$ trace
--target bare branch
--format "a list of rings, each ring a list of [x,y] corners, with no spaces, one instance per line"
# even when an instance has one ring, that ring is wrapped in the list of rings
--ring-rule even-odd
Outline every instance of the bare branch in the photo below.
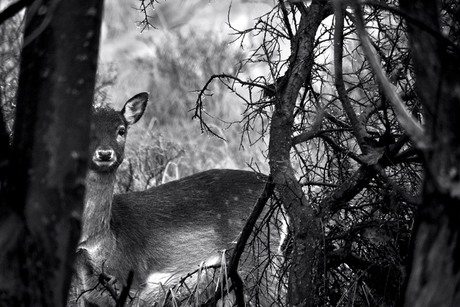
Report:
[[[444,36],[436,30],[432,28],[425,23],[413,17],[409,12],[405,11],[393,6],[388,5],[379,1],[367,0],[369,1],[361,1],[360,4],[365,5],[373,6],[382,8],[394,14],[402,17],[422,30],[425,31],[453,50],[458,54],[460,54],[460,48],[453,42]]]
[[[139,8],[138,10],[142,13],[144,18],[138,24],[140,28],[141,26],[141,32],[151,27],[154,28],[152,24],[150,23],[149,18],[152,16],[149,16],[147,12],[149,8],[154,9],[154,2],[158,2],[155,0],[147,0],[147,4],[145,0],[140,0]]]
[[[283,0],[280,0],[279,2],[283,17],[283,21],[288,32],[289,38],[291,40],[292,40],[294,36],[291,28],[288,16],[288,14],[285,3]]]
[[[305,142],[317,136],[320,132],[321,123],[327,112],[323,109],[318,112],[318,113],[312,126],[310,130],[296,136],[292,138],[292,145],[294,146],[303,142]]]
[[[356,23],[358,34],[362,43],[362,47],[377,78],[381,86],[383,92],[395,110],[399,122],[416,146],[421,149],[426,147],[426,143],[424,139],[424,130],[421,126],[409,113],[403,104],[394,87],[390,82],[384,73],[382,68],[372,47],[368,36],[365,30],[363,15],[359,5],[355,5]]]
[[[237,82],[243,86],[253,87],[257,87],[262,89],[265,91],[270,91],[270,88],[263,84],[249,81],[245,81],[235,76],[226,74],[217,74],[211,76],[203,87],[199,92],[196,103],[194,116],[193,114],[192,119],[199,119],[200,123],[201,132],[205,132],[215,136],[220,139],[225,140],[223,137],[214,132],[212,128],[206,123],[203,117],[204,107],[203,109],[203,104],[205,97],[211,95],[207,93],[209,85],[211,84],[214,79],[229,79],[233,80]]]
[[[335,150],[342,153],[346,156],[348,156],[360,164],[365,164],[356,154],[352,152],[347,148],[342,147],[335,142],[331,138],[327,136],[323,133],[319,133],[318,136],[319,136],[328,144]]]
[[[239,262],[245,247],[252,233],[256,223],[264,208],[274,191],[275,185],[271,176],[268,176],[266,185],[246,222],[244,227],[233,251],[230,261],[228,271],[228,275],[232,280],[238,306],[245,306],[243,291],[243,283],[238,274],[238,270]],[[224,285],[220,284],[218,289],[215,292],[215,296],[204,305],[207,306],[222,299],[222,294],[221,287]]]
[[[369,147],[365,140],[368,136],[364,126],[361,125],[351,104],[346,91],[343,76],[343,41],[344,9],[341,5],[337,4],[335,8],[336,21],[334,37],[334,60],[335,84],[340,100],[349,119],[359,146],[363,154],[367,154]]]

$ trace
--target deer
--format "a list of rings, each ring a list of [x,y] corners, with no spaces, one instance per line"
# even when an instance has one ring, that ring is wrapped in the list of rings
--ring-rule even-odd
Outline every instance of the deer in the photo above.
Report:
[[[78,292],[83,294],[79,298],[79,306],[114,306],[115,302],[110,295],[88,290],[96,288],[100,281],[101,274],[107,277],[110,283],[120,285],[125,284],[131,273],[131,292],[147,292],[148,285],[156,285],[175,276],[181,276],[197,268],[202,261],[214,259],[219,252],[230,247],[238,237],[253,207],[265,185],[266,178],[250,171],[224,169],[209,170],[151,188],[144,191],[121,194],[114,194],[117,170],[124,158],[125,143],[129,127],[138,122],[144,113],[148,100],[148,93],[139,93],[128,100],[119,112],[110,107],[94,108],[93,115],[90,150],[91,158],[86,178],[86,190],[85,203],[82,218],[82,232],[77,251],[76,276]]]

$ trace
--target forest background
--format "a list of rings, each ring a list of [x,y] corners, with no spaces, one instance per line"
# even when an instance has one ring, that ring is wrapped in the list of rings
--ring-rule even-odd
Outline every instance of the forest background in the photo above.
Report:
[[[262,146],[241,137],[242,125],[238,123],[245,108],[244,102],[222,84],[214,83],[212,97],[207,97],[206,109],[213,118],[210,123],[216,127],[226,141],[201,133],[199,122],[192,120],[198,92],[211,75],[222,73],[233,74],[239,70],[243,59],[247,57],[257,42],[253,39],[245,40],[243,47],[226,23],[242,30],[252,27],[257,17],[269,11],[273,5],[272,1],[235,1],[230,3],[219,1],[166,1],[155,6],[155,10],[149,12],[152,16],[149,21],[152,27],[146,28],[140,23],[144,17],[140,11],[135,9],[139,6],[138,2],[112,1],[106,4],[104,21],[102,29],[100,82],[101,94],[116,106],[137,92],[146,91],[150,93],[150,104],[142,126],[133,128],[127,148],[138,149],[131,160],[144,165],[144,175],[150,177],[141,179],[141,184],[134,189],[145,188],[144,182],[149,186],[186,176],[199,171],[215,168],[248,169],[247,164],[257,165],[265,173],[269,172]],[[242,78],[259,75],[260,71],[241,70]],[[247,96],[245,89],[238,89],[239,94]]]
[[[225,85],[215,84],[207,110],[216,118],[215,123],[227,142],[201,133],[199,121],[191,121],[198,92],[212,74],[225,72],[231,74],[239,69],[239,62],[248,55],[254,44],[253,39],[246,40],[244,49],[240,48],[238,42],[231,44],[236,38],[227,24],[228,19],[235,28],[245,29],[254,24],[255,18],[272,9],[272,1],[233,1],[230,9],[228,2],[214,1],[166,1],[155,6],[155,10],[149,11],[151,28],[140,24],[144,18],[137,1],[115,1],[105,3],[100,50],[96,104],[109,104],[115,108],[121,108],[123,102],[138,92],[147,91],[150,95],[150,103],[140,125],[132,127],[127,147],[127,158],[122,167],[122,172],[142,166],[143,171],[134,175],[138,178],[128,186],[120,181],[119,191],[140,190],[204,170],[215,168],[248,168],[247,164],[257,163],[262,172],[268,173],[268,167],[264,160],[263,146],[253,145],[246,140],[241,143],[241,125],[231,122],[238,121],[245,107],[239,98],[227,91]],[[14,29],[22,19],[18,16],[15,21],[3,27],[4,47],[3,62],[8,64],[2,66],[3,103],[8,111],[8,105],[13,105],[16,98],[17,74],[21,41],[21,33]],[[13,112],[7,112],[10,132],[12,128]],[[243,74],[256,76],[259,72],[244,69]],[[247,95],[241,88],[240,94]]]

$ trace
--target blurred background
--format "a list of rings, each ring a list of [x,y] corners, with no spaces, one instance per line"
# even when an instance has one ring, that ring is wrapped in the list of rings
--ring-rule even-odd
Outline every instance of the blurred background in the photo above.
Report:
[[[241,69],[241,61],[247,58],[258,38],[246,37],[243,44],[241,38],[233,33],[253,27],[257,17],[269,12],[273,5],[273,1],[242,1],[176,0],[160,1],[146,10],[151,28],[145,22],[145,14],[140,10],[142,2],[134,0],[112,0],[106,2],[101,42],[97,92],[97,103],[108,103],[117,108],[121,108],[124,102],[137,93],[145,91],[150,93],[149,105],[141,122],[131,128],[128,140],[126,161],[120,171],[119,192],[142,189],[201,171],[214,168],[236,168],[241,169],[258,168],[262,171],[267,172],[263,141],[251,144],[260,137],[256,129],[243,136],[241,126],[238,122],[246,107],[238,95],[248,96],[248,90],[242,89],[236,94],[228,90],[226,86],[218,82],[212,84],[212,95],[206,98],[206,112],[210,115],[207,121],[225,140],[201,132],[199,121],[192,120],[198,92],[213,74],[234,74],[239,71],[239,77],[244,80],[248,76],[261,75],[260,67],[255,63],[249,72],[247,68]],[[256,91],[253,95],[261,95]],[[138,174],[137,169],[143,169]]]
[[[129,133],[126,158],[120,170],[118,192],[139,190],[205,170],[215,168],[249,169],[254,168],[268,172],[263,134],[257,126],[244,129],[237,121],[241,120],[246,107],[242,97],[248,99],[248,90],[238,87],[233,92],[217,80],[212,83],[205,101],[206,122],[221,138],[201,132],[199,120],[192,120],[199,91],[214,74],[233,74],[245,81],[248,77],[264,76],[262,64],[252,63],[243,67],[242,62],[252,54],[254,46],[260,45],[261,38],[250,35],[241,36],[234,33],[251,28],[259,17],[270,11],[274,5],[272,0],[234,1],[185,0],[154,1],[153,5],[141,10],[150,1],[126,0],[106,0],[102,30],[95,105],[108,104],[117,109],[121,108],[126,100],[140,92],[150,92],[149,105],[141,121],[134,126]],[[22,34],[23,12],[7,20],[0,28],[0,69],[1,103],[5,119],[10,133],[13,125]],[[0,9],[6,8],[11,1],[0,1]],[[262,95],[258,89],[251,92],[255,99]]]
[[[230,1],[182,0],[152,1],[153,5],[146,6],[151,1],[125,0],[110,0],[105,3],[95,101],[95,105],[108,104],[119,110],[127,100],[139,92],[147,92],[151,95],[149,105],[141,121],[130,129],[125,162],[120,169],[117,192],[140,190],[205,170],[215,168],[249,169],[254,168],[266,173],[268,169],[265,157],[266,141],[260,127],[243,127],[238,121],[242,120],[247,106],[242,99],[248,99],[248,90],[238,86],[233,91],[216,79],[210,84],[205,101],[206,122],[221,138],[202,133],[199,121],[193,119],[198,94],[213,74],[224,74],[236,75],[242,80],[266,75],[262,63],[245,63],[263,38],[244,33],[257,22],[256,18],[268,13],[274,6],[273,0],[238,0]],[[8,130],[12,131],[15,106],[24,14],[22,12],[7,20],[0,26],[0,69],[1,103]],[[256,100],[262,95],[258,89],[251,92]],[[11,1],[0,1],[0,9],[6,8]]]

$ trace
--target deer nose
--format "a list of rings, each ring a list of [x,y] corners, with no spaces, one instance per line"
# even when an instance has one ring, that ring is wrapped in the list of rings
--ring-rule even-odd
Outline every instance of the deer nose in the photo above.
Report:
[[[115,154],[113,150],[111,149],[100,149],[96,151],[96,157],[99,161],[103,161],[105,162],[114,160]]]

